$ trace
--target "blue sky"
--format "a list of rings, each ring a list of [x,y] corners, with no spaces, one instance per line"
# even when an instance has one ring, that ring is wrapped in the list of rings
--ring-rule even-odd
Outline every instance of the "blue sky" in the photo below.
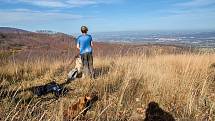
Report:
[[[0,0],[0,26],[6,26],[20,28],[32,31],[41,30],[50,30],[68,33],[69,34],[74,33],[78,33],[82,24],[88,26],[91,32],[118,31],[129,31],[144,30],[148,31],[171,30],[215,30],[215,0]]]

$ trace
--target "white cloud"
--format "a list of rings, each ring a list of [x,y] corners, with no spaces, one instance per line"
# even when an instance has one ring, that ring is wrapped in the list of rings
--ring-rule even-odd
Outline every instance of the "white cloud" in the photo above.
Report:
[[[68,3],[70,5],[74,7],[78,7],[90,5],[103,4],[109,4],[112,3],[121,1],[119,0],[67,0],[66,3]]]
[[[18,2],[22,2],[34,5],[38,6],[49,7],[65,7],[68,5],[60,1],[54,0],[18,0]]]
[[[67,0],[66,3],[67,3],[71,6],[73,7],[77,7],[89,5],[93,5],[98,4],[98,1],[94,0]]]
[[[23,3],[30,4],[35,6],[46,7],[58,8],[67,7],[79,7],[92,5],[105,4],[116,3],[114,2],[124,1],[122,0],[63,0],[65,1],[61,0],[19,0],[15,1],[11,0],[5,0],[7,1],[3,1],[1,2],[14,3]]]
[[[53,12],[49,11],[48,12],[34,11],[26,9],[14,9],[12,10],[0,10],[0,16],[5,16],[0,19],[0,24],[4,24],[23,23],[28,23],[30,22],[34,23],[34,22],[38,23],[43,22],[41,23],[55,21],[72,20],[82,19],[83,17],[84,16],[72,14],[66,13]]]
[[[201,7],[209,5],[215,4],[215,0],[190,0],[192,1],[177,4],[178,6],[189,7]]]

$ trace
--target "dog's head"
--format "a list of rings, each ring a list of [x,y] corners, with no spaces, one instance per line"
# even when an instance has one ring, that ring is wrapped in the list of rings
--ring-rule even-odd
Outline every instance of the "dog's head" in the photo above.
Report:
[[[88,93],[83,97],[79,98],[79,103],[85,105],[86,108],[89,104],[89,103],[93,103],[97,101],[98,100],[98,96],[96,92],[92,92],[94,93]]]
[[[93,92],[91,93],[87,93],[84,97],[82,101],[83,102],[79,102],[85,105],[83,105],[85,109],[85,111],[81,114],[85,115],[90,108],[91,110],[91,108],[93,105],[98,99],[98,93],[97,92]]]
[[[81,110],[82,111],[83,111],[82,113],[83,117],[92,106],[92,104],[96,102],[98,100],[98,96],[97,93],[93,92],[94,93],[88,93],[84,96],[79,98],[78,102],[77,102],[71,106],[68,110],[65,110],[64,115],[65,119],[67,116],[67,118],[69,117],[71,119],[75,117],[76,115],[77,117],[76,113],[79,114]]]
[[[98,100],[98,92],[90,92],[92,93],[88,93],[85,95],[85,99],[88,101],[95,102]]]

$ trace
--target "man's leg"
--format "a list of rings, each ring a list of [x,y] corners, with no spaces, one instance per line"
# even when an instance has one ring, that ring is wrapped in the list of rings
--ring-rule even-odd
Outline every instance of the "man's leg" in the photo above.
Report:
[[[94,76],[93,63],[93,58],[92,53],[89,53],[88,56],[88,67],[90,74],[91,78],[92,77]]]
[[[88,65],[87,54],[85,53],[81,55],[81,58],[83,66],[83,74],[86,74],[84,75],[88,74]]]

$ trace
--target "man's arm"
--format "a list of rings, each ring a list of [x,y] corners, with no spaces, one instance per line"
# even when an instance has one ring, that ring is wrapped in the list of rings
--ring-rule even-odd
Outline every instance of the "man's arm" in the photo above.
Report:
[[[77,49],[81,50],[80,49],[79,38],[79,36],[76,40],[76,44],[78,45],[76,45]]]
[[[77,49],[79,49],[80,51],[80,46],[78,42],[77,44]]]
[[[91,41],[91,46],[93,46],[93,41]]]

